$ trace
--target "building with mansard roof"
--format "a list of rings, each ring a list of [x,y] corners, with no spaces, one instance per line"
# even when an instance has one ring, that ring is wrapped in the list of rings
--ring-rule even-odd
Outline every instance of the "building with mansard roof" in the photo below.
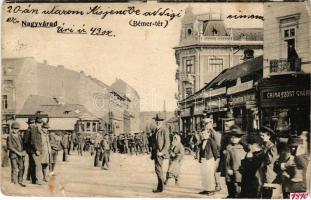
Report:
[[[180,34],[180,38],[178,46],[174,47],[175,51],[176,62],[178,66],[176,73],[176,79],[178,82],[178,92],[176,95],[176,99],[181,100],[194,93],[203,87],[223,70],[239,64],[243,62],[244,54],[244,50],[249,49],[253,50],[255,57],[263,54],[263,28],[233,28],[227,27],[223,16],[221,12],[211,12],[204,14],[194,14],[191,7],[188,7],[185,11],[185,15],[182,19],[182,24]]]

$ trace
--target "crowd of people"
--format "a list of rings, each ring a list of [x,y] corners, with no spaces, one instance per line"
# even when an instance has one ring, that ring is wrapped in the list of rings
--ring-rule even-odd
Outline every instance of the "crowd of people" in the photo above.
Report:
[[[44,182],[48,182],[49,175],[53,175],[57,158],[58,151],[60,150],[62,142],[60,138],[53,134],[49,132],[49,124],[43,121],[42,118],[39,117],[35,119],[27,119],[28,126],[27,130],[23,134],[20,130],[20,124],[17,122],[13,122],[11,125],[11,130],[9,135],[7,136],[5,145],[2,142],[2,149],[5,149],[2,153],[2,166],[8,165],[8,161],[10,161],[11,171],[11,183],[18,184],[23,187],[26,187],[23,180],[25,168],[25,162],[28,162],[28,167],[26,171],[27,172],[26,177],[27,180],[31,181],[32,184],[42,185]],[[8,154],[7,154],[6,150],[8,150]]]
[[[283,141],[277,137],[275,132],[268,127],[262,127],[257,131],[248,134],[233,122],[229,125],[230,129],[225,134],[214,130],[213,125],[213,119],[206,117],[204,119],[204,126],[201,131],[195,132],[186,136],[182,133],[175,132],[171,141],[171,145],[166,145],[170,136],[160,119],[155,119],[158,124],[154,131],[154,137],[153,158],[155,161],[155,170],[158,180],[158,187],[152,192],[160,192],[164,191],[163,182],[162,162],[165,157],[169,158],[169,166],[167,177],[176,177],[176,184],[180,175],[181,162],[184,152],[183,144],[179,142],[180,138],[184,138],[183,143],[194,151],[194,158],[197,159],[201,166],[201,171],[202,191],[198,194],[209,195],[213,195],[221,190],[220,177],[225,177],[228,194],[227,198],[289,198],[290,193],[306,192],[309,177],[306,170],[310,170],[310,150],[309,148],[310,134],[306,131],[296,135],[292,135]]]
[[[58,152],[62,151],[62,161],[67,162],[72,151],[77,151],[80,157],[87,153],[94,157],[94,168],[99,166],[104,170],[109,170],[110,152],[133,155],[144,154],[150,154],[155,166],[158,183],[157,187],[153,192],[163,192],[166,184],[179,183],[180,171],[186,148],[193,150],[194,157],[200,164],[202,187],[200,194],[209,196],[221,191],[220,176],[225,178],[229,198],[289,198],[289,194],[295,192],[305,192],[307,188],[307,170],[310,159],[309,147],[310,134],[305,131],[297,135],[293,135],[283,142],[278,139],[273,131],[267,127],[261,127],[258,131],[247,133],[234,123],[230,124],[229,131],[222,133],[213,129],[213,120],[207,117],[203,119],[204,125],[202,129],[187,135],[177,132],[170,133],[162,119],[157,116],[155,120],[155,125],[151,127],[150,132],[141,132],[130,134],[121,134],[117,136],[100,131],[94,135],[86,135],[80,132],[75,133],[69,132],[60,133],[49,131],[49,124],[43,121],[40,117],[27,119],[28,127],[26,131],[20,131],[20,124],[16,122],[11,123],[11,130],[1,148],[9,151],[2,153],[2,166],[8,166],[10,160],[11,172],[11,182],[26,187],[23,180],[25,168],[25,162],[28,162],[26,179],[32,183],[40,185],[48,181],[49,177],[55,175],[54,171],[57,163]],[[168,169],[165,178],[163,172],[163,159],[169,159]],[[282,196],[276,196],[281,191]]]

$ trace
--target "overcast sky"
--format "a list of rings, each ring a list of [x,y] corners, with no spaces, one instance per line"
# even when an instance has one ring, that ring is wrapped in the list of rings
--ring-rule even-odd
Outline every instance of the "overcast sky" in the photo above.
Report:
[[[61,17],[38,15],[22,15],[18,15],[18,18],[30,21],[40,21],[44,20],[51,21],[59,20],[69,26],[83,26],[87,27],[94,26],[112,29],[117,37],[110,38],[99,36],[81,35],[57,34],[55,29],[39,29],[21,28],[20,24],[12,24],[4,23],[3,44],[2,53],[3,57],[20,57],[31,56],[41,63],[46,59],[50,65],[63,65],[67,68],[79,71],[83,70],[88,75],[90,75],[110,85],[117,78],[121,78],[136,89],[140,95],[141,99],[141,110],[145,111],[154,110],[162,110],[164,99],[166,102],[166,109],[173,111],[176,107],[176,101],[173,94],[177,92],[177,83],[175,80],[175,72],[177,68],[173,47],[177,46],[179,41],[180,25],[181,18],[171,21],[167,28],[151,27],[134,28],[129,26],[129,19],[137,20],[142,19],[138,16],[108,16],[103,20],[98,16],[71,16]],[[262,4],[249,3],[237,4],[219,4],[215,3],[207,4],[201,4],[197,3],[192,5],[194,13],[207,13],[211,10],[218,11],[222,10],[225,16],[231,14],[250,14],[263,15],[263,8]],[[154,10],[159,7],[170,7],[176,11],[184,10],[189,4],[167,4],[146,3],[142,4],[130,4],[143,10]],[[262,27],[262,21],[258,20],[226,20],[226,24],[231,27]],[[64,8],[88,10],[89,4],[82,4],[70,5],[59,4]],[[127,8],[129,4],[101,4],[102,7],[119,8]],[[157,18],[144,18],[144,21],[156,21]],[[41,8],[47,8],[53,5],[45,4],[41,4]],[[31,6],[34,8],[39,8],[38,4]],[[168,19],[164,17],[157,19]]]

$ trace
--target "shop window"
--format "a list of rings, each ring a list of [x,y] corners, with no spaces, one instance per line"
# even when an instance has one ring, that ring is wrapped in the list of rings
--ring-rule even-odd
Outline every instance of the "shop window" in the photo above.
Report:
[[[3,109],[7,109],[8,107],[8,96],[6,95],[2,95],[2,107]]]
[[[90,132],[91,130],[91,124],[92,123],[88,122],[86,124],[86,132]]]
[[[82,132],[86,131],[85,130],[85,124],[83,123],[80,124]]]
[[[98,131],[96,129],[97,125],[94,121],[92,128],[93,128],[93,132],[94,132]]]
[[[289,109],[275,108],[273,109],[269,108],[271,109],[264,109],[263,112],[263,124],[266,126],[271,127],[274,131],[279,132],[288,132],[290,128],[290,123],[289,113]]]
[[[224,66],[223,65],[223,58],[213,57],[211,58],[209,58],[208,61],[208,72],[215,73],[221,73],[219,72],[223,71]]]

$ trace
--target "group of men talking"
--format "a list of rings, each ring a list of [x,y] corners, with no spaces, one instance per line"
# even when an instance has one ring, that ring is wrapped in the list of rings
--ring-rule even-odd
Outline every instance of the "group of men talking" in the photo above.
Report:
[[[11,183],[18,184],[23,187],[27,186],[23,183],[23,179],[25,168],[25,158],[28,157],[27,180],[30,180],[32,184],[42,185],[44,181],[48,183],[49,171],[53,171],[55,164],[50,162],[51,156],[56,156],[58,155],[52,152],[54,148],[51,148],[56,141],[50,141],[52,137],[49,135],[48,131],[49,127],[48,123],[44,122],[41,117],[29,118],[27,122],[28,126],[27,130],[23,134],[20,130],[20,124],[15,121],[11,124],[11,130],[9,135],[7,138],[7,148],[9,151],[9,156],[11,164]]]

